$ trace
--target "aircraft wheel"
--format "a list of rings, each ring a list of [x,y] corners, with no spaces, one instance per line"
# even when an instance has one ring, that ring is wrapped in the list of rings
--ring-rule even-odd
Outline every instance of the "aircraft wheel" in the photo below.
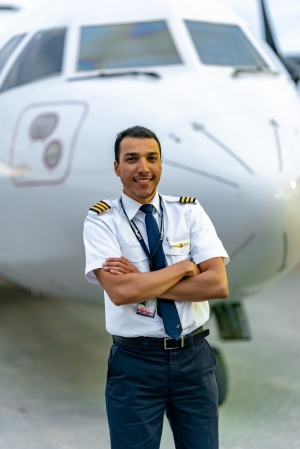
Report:
[[[216,365],[215,374],[216,380],[218,387],[218,396],[219,394],[218,400],[219,406],[223,404],[224,403],[227,396],[228,390],[228,384],[227,371],[223,357],[221,353],[217,348],[213,347],[211,348],[213,349],[216,359]]]

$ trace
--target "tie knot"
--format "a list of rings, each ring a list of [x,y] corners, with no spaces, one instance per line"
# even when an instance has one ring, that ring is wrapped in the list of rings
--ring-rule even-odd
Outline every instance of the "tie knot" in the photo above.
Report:
[[[140,210],[146,214],[152,214],[153,212],[153,205],[149,204],[146,204],[142,206],[141,205]]]

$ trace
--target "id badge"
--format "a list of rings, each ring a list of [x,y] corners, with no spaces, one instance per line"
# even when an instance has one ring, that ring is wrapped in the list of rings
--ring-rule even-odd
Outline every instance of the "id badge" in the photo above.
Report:
[[[156,299],[153,299],[137,304],[136,313],[147,317],[154,318],[154,317],[156,313],[157,305],[157,301]]]

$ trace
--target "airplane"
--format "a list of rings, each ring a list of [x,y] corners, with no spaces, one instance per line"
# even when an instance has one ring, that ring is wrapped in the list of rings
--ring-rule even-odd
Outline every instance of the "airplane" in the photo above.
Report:
[[[264,0],[260,0],[260,3],[262,14],[264,29],[265,39],[274,52],[282,62],[288,71],[292,79],[297,83],[300,78],[300,59],[299,55],[292,56],[292,55],[288,56],[284,56],[281,51],[279,51],[278,45],[275,41],[274,35],[267,10],[267,8]]]
[[[4,32],[9,26],[13,26],[13,22],[17,16],[17,12],[18,14],[22,9],[19,5],[10,3],[1,3],[0,1],[0,33]]]
[[[230,295],[227,300],[211,302],[211,308],[217,320],[221,338],[249,340],[251,333],[242,300],[262,290],[271,282],[290,272],[300,259],[299,227],[300,223],[300,107],[296,86],[282,62],[270,48],[255,38],[241,19],[215,0],[153,0],[149,2],[134,0],[88,0],[83,4],[78,0],[39,5],[35,10],[20,12],[18,22],[0,37],[0,276],[35,292],[74,300],[103,302],[101,288],[87,283],[84,278],[85,257],[82,241],[82,224],[89,208],[97,201],[119,197],[121,186],[113,171],[113,148],[115,135],[122,129],[139,124],[154,130],[162,144],[163,174],[159,191],[166,194],[196,197],[210,216],[231,259],[228,269]],[[220,403],[224,402],[227,392],[226,370],[221,353],[214,347],[218,359],[217,376]]]

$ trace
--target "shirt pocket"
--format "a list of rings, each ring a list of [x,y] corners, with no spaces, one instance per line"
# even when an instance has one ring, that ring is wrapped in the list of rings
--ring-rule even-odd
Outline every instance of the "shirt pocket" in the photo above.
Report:
[[[144,272],[145,272],[149,271],[149,262],[147,257],[144,251],[141,246],[142,245],[135,245],[121,244],[120,246],[122,255],[132,263],[139,271]]]
[[[181,260],[189,260],[190,258],[190,239],[191,238],[187,237],[185,238],[177,239],[167,238],[167,242],[163,244],[163,248],[169,264],[175,263]]]

